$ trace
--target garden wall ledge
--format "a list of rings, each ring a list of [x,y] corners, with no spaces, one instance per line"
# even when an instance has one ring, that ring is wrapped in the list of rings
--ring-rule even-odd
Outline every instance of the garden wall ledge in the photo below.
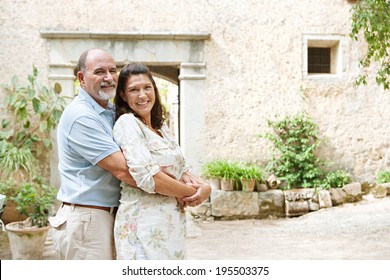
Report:
[[[357,202],[363,199],[363,195],[370,195],[376,198],[382,198],[390,194],[390,183],[362,187],[361,183],[356,182],[348,184],[341,188],[336,188],[327,190],[301,189],[284,190],[272,189],[258,192],[226,191],[213,189],[211,194],[209,200],[196,207],[187,209],[195,219],[208,220],[259,219],[269,219],[295,217],[303,215],[324,208],[334,207],[347,203]]]

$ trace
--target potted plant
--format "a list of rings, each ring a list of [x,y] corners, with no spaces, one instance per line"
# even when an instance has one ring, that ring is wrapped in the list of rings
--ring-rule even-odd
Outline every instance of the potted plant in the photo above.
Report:
[[[242,191],[247,192],[253,192],[254,190],[255,184],[257,180],[262,180],[262,176],[263,176],[261,168],[259,166],[252,164],[242,164],[237,168],[239,169],[238,174],[240,180],[242,185]]]
[[[27,235],[31,243],[38,243],[31,238],[35,233],[45,239],[46,235],[41,233],[49,229],[47,219],[50,207],[55,201],[55,189],[47,185],[43,178],[49,175],[41,162],[45,163],[48,159],[48,152],[51,148],[51,132],[57,125],[66,104],[65,97],[60,96],[61,87],[57,82],[52,89],[42,85],[38,82],[39,70],[33,65],[33,72],[28,77],[27,82],[21,84],[16,76],[12,78],[10,85],[0,84],[6,96],[5,103],[9,116],[1,120],[0,133],[0,180],[11,179],[8,184],[7,208],[10,201],[15,202],[17,211],[22,215],[29,217],[26,221],[9,222],[6,227],[10,241],[12,259],[27,259],[31,258],[36,259],[40,258],[43,250],[32,249],[36,252],[29,253],[24,250],[23,255],[12,252],[14,245],[13,233],[15,228],[19,230],[29,228]],[[23,243],[19,239],[16,243]],[[30,247],[25,244],[24,249]],[[39,178],[37,174],[44,175]]]
[[[221,189],[226,191],[230,191],[234,190],[235,187],[237,187],[237,183],[238,175],[237,177],[238,164],[237,162],[226,160],[222,161],[221,162],[221,166],[220,164],[221,172]]]
[[[212,180],[217,181],[218,179],[218,185],[213,188],[219,188],[223,190],[233,190],[236,183],[237,175],[237,163],[232,161],[226,160],[215,160],[207,163],[203,166],[203,175],[208,178],[211,185]]]
[[[210,184],[211,188],[217,190],[221,189],[221,185],[220,181],[222,177],[221,168],[222,161],[214,160],[209,162],[208,162],[203,165],[203,169],[202,173],[205,178],[207,179]]]
[[[51,186],[44,184],[41,178],[34,178],[31,182],[21,183],[19,193],[13,199],[17,206],[17,211],[22,215],[29,217],[23,221],[12,222],[6,225],[6,229],[8,233],[12,258],[15,259],[42,259],[45,242],[50,226],[48,223],[49,214],[57,193],[57,189]]]

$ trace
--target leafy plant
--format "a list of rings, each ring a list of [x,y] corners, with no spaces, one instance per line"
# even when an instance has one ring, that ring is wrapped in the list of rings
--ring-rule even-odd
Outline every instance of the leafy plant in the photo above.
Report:
[[[379,65],[376,75],[376,81],[378,85],[382,85],[385,90],[389,89],[390,83],[389,77],[390,71],[390,54],[388,50],[390,46],[390,2],[387,0],[359,0],[351,7],[352,19],[352,26],[350,36],[353,40],[358,41],[361,32],[367,45],[367,50],[364,56],[359,62],[359,67],[364,70],[369,70],[371,62],[377,62]],[[360,74],[356,82],[358,85],[367,84],[367,78],[370,71],[366,71]]]
[[[20,190],[14,199],[17,205],[17,210],[19,214],[28,216],[30,220],[32,226],[42,227],[47,225],[48,223],[49,210],[52,205],[56,195],[57,189],[51,186],[44,184],[41,178],[35,178],[32,182],[22,183],[20,187]]]
[[[211,161],[206,163],[203,167],[203,172],[204,176],[211,178],[213,177],[217,178],[228,179],[237,179],[238,177],[237,178],[238,163],[236,162],[231,161],[227,160],[214,160],[216,161]]]
[[[262,180],[263,178],[263,174],[262,169],[258,166],[254,164],[243,163],[238,165],[237,166],[237,177],[240,179],[249,179]]]
[[[376,183],[380,184],[383,183],[389,183],[390,181],[390,171],[388,170],[383,170],[379,172],[376,179]]]
[[[340,188],[347,184],[351,182],[351,177],[349,173],[347,171],[343,170],[335,170],[337,171],[332,171],[327,173],[323,181],[322,188],[326,189],[335,188]]]
[[[46,225],[49,207],[54,201],[56,189],[44,183],[43,178],[36,175],[41,174],[39,162],[41,156],[52,148],[51,137],[51,131],[56,128],[62,113],[66,105],[65,97],[60,96],[61,87],[57,82],[52,89],[38,83],[39,71],[34,65],[32,74],[28,75],[27,82],[21,83],[15,75],[12,79],[10,85],[0,84],[6,95],[5,104],[11,117],[2,120],[0,130],[0,179],[12,179],[3,186],[5,191],[9,191],[9,199],[16,202],[19,214],[24,214],[30,217],[30,222],[39,227]],[[6,188],[14,187],[14,192]]]
[[[223,176],[222,169],[223,171],[223,163],[222,161],[214,160],[216,161],[211,161],[204,164],[203,167],[202,173],[205,177],[210,178],[222,178]]]
[[[66,105],[65,97],[60,96],[61,88],[60,84],[56,83],[52,89],[42,85],[38,82],[39,72],[37,68],[33,65],[33,73],[28,75],[27,83],[21,84],[18,77],[14,76],[11,81],[11,85],[1,84],[1,87],[6,94],[5,104],[12,117],[3,119],[1,123],[0,138],[0,177],[7,177],[18,172],[23,176],[37,173],[36,167],[37,159],[43,152],[51,149],[52,147],[50,132],[55,128]]]
[[[318,135],[318,127],[304,112],[295,116],[288,116],[280,120],[268,121],[268,126],[272,129],[272,133],[267,134],[260,136],[270,140],[273,144],[273,156],[267,167],[268,171],[275,174],[279,179],[287,184],[285,189],[298,188],[307,188],[319,186],[321,184],[324,174],[321,168],[326,163],[315,155],[316,148],[321,144]]]
[[[11,199],[12,201],[12,198],[16,197],[16,196],[20,190],[20,186],[16,183],[16,181],[12,179],[9,179],[5,181],[0,181],[0,194],[7,196],[7,199]]]

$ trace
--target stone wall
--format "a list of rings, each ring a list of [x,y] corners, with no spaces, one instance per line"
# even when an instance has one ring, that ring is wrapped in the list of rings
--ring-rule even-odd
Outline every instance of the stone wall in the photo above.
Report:
[[[199,173],[202,163],[212,159],[229,158],[235,160],[255,161],[264,164],[270,159],[270,145],[265,139],[260,139],[257,135],[268,131],[266,120],[306,110],[319,126],[321,134],[326,139],[318,154],[326,160],[334,162],[332,169],[348,169],[357,181],[373,180],[377,171],[386,168],[390,161],[388,120],[390,116],[390,95],[383,92],[371,78],[367,86],[354,88],[354,80],[358,73],[358,60],[365,50],[362,42],[352,42],[348,35],[350,31],[350,2],[345,0],[290,0],[280,1],[258,0],[241,0],[223,1],[193,0],[183,1],[169,0],[139,1],[90,0],[66,2],[51,0],[3,0],[0,16],[0,57],[2,64],[0,71],[0,83],[7,83],[15,73],[22,78],[30,73],[32,63],[42,70],[43,81],[49,81],[50,53],[57,54],[54,48],[40,31],[105,32],[120,34],[126,32],[138,32],[141,38],[143,33],[154,32],[190,33],[199,32],[211,34],[204,47],[205,79],[204,90],[196,96],[202,99],[202,115],[193,121],[194,126],[199,121],[205,124],[198,133],[200,149],[194,170]],[[341,39],[341,71],[337,76],[319,77],[306,77],[304,73],[305,65],[305,36],[336,36]],[[112,50],[114,57],[128,54],[130,60],[136,57],[138,49],[131,50],[123,48],[126,39],[109,40],[101,39],[101,44]],[[85,37],[78,41],[76,47],[81,49],[93,42],[93,38]],[[155,57],[155,65],[165,60],[149,50],[151,57]],[[71,66],[75,64],[77,56],[70,61]],[[147,48],[142,53],[149,53]]]
[[[248,193],[240,191],[226,191],[213,189],[209,201],[205,202],[197,207],[186,209],[197,219],[206,220],[259,219],[264,219],[287,218],[300,216],[320,209],[339,206],[345,203],[351,203],[360,201],[364,197],[368,199],[373,198],[382,198],[390,194],[390,183],[375,185],[363,184],[357,182],[348,184],[341,188],[325,190],[306,189],[280,190],[273,189],[265,191]]]

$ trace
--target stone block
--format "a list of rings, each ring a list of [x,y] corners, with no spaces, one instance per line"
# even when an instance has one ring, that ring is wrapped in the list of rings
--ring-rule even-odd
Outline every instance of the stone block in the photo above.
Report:
[[[211,203],[209,202],[205,202],[195,207],[187,207],[186,209],[192,216],[197,217],[210,217],[211,215]]]
[[[385,186],[381,185],[377,185],[373,187],[370,191],[370,193],[372,193],[375,198],[383,198],[387,196],[387,188]]]
[[[259,207],[259,218],[276,218],[285,217],[285,199],[284,194],[282,190],[267,190],[269,191],[259,193],[259,203],[258,201]]]
[[[330,192],[327,190],[321,190],[319,191],[318,192],[319,207],[321,208],[327,208],[332,207],[332,202]]]
[[[309,210],[310,212],[317,211],[321,208],[320,207],[319,204],[315,202],[312,200],[308,200],[308,204]]]
[[[213,190],[210,197],[211,209],[211,214],[216,217],[229,219],[234,218],[254,218],[258,216],[259,212],[258,193],[256,192],[248,193],[240,191],[231,191]]]
[[[293,190],[288,190],[284,191],[285,199],[285,212],[287,217],[291,217],[300,216],[308,213],[309,211],[309,201],[311,201],[314,195],[314,190],[312,189],[291,189]]]
[[[387,192],[387,195],[390,195],[390,183],[381,183],[383,184],[378,184],[386,188]]]
[[[293,189],[289,190],[285,190],[284,193],[286,202],[287,201],[295,202],[298,201],[304,201],[308,199],[308,197],[311,197],[311,195],[308,196],[308,189]]]
[[[362,192],[362,188],[360,183],[358,182],[354,182],[356,183],[351,183],[343,186],[342,189],[346,192],[346,196],[345,201],[346,202],[350,203],[360,201],[362,198],[363,193]]]
[[[286,208],[285,206],[286,212],[286,216],[289,217],[294,217],[303,215],[308,213],[309,212],[309,208],[308,201],[304,200],[305,201],[286,201]]]
[[[346,202],[345,201],[347,195],[345,191],[345,190],[338,188],[330,188],[329,191],[333,207],[334,206],[340,205]]]
[[[347,195],[357,196],[362,193],[362,188],[360,183],[358,182],[354,182],[356,183],[352,183],[344,185],[342,189],[346,192]]]

